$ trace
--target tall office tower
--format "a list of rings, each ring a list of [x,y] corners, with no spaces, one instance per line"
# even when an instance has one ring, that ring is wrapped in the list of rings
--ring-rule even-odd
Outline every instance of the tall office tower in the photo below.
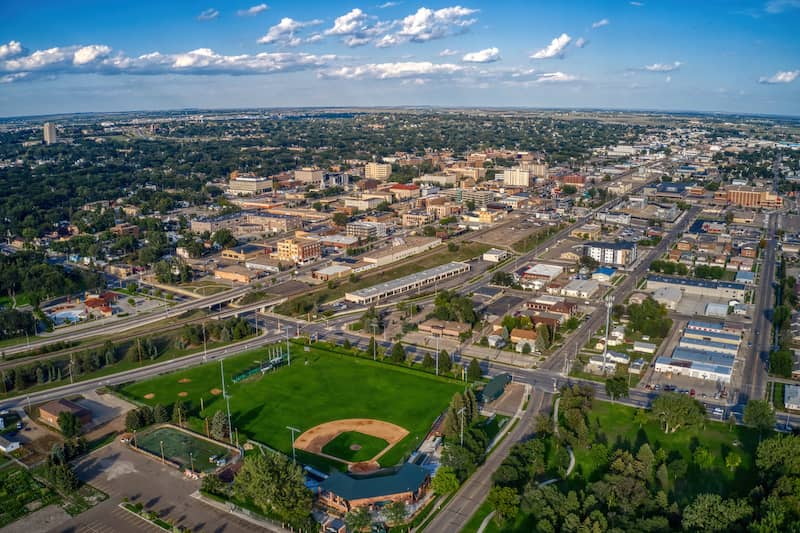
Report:
[[[57,135],[56,128],[55,124],[47,122],[43,125],[44,142],[49,145],[57,142]]]

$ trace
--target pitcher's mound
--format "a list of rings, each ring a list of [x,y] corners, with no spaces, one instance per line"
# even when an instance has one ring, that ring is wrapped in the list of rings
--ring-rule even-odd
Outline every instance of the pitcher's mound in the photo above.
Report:
[[[221,394],[222,394],[222,390],[218,388],[212,388],[210,392],[212,395],[217,396]]]
[[[349,467],[349,471],[353,473],[360,474],[364,474],[371,473],[377,471],[380,467],[378,463],[370,461],[371,462],[362,462],[351,464]]]
[[[191,379],[189,378],[183,378],[181,379],[177,382],[182,384],[186,383],[190,383],[191,381]]]
[[[178,395],[180,397],[184,397],[188,396],[188,392],[182,391],[183,392],[179,392]]]
[[[144,395],[145,400],[146,399],[152,399],[156,396],[155,395],[154,393],[148,393]]]
[[[353,444],[348,448],[353,451],[357,451],[361,450],[362,446],[358,444]]]

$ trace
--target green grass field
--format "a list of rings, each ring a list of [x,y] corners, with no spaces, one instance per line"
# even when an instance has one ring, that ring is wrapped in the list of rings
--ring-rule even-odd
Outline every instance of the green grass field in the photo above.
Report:
[[[171,428],[163,427],[150,432],[137,435],[136,442],[137,446],[157,456],[161,456],[161,443],[163,443],[164,458],[178,464],[183,468],[187,469],[193,466],[195,472],[204,472],[211,471],[217,468],[215,464],[210,462],[209,458],[213,456],[231,458],[231,451],[224,447],[194,436],[188,433]]]
[[[634,420],[634,409],[623,405],[596,401],[589,415],[590,425],[600,442],[605,442],[609,448],[619,447],[636,450],[646,441],[654,449],[663,448],[671,459],[679,456],[691,465],[693,450],[700,445],[706,447],[715,457],[714,468],[709,471],[698,471],[692,464],[685,478],[676,484],[675,491],[679,504],[684,505],[696,494],[704,492],[716,492],[724,495],[745,496],[737,492],[737,486],[747,490],[755,484],[757,473],[754,468],[754,453],[758,443],[758,435],[755,430],[741,426],[731,428],[725,423],[707,421],[704,425],[682,428],[671,434],[665,434],[657,421],[650,421],[640,428]],[[590,481],[595,481],[600,473],[589,449],[575,449],[576,470]],[[731,452],[740,454],[742,461],[740,466],[734,473],[725,467],[725,456]]]
[[[267,357],[265,348],[249,352],[225,360],[226,385],[230,398],[233,427],[239,430],[241,442],[246,436],[291,456],[291,435],[287,425],[304,431],[324,422],[349,418],[371,418],[391,422],[409,430],[409,435],[385,454],[380,461],[382,465],[393,465],[402,461],[418,444],[428,431],[433,421],[447,406],[454,393],[464,388],[457,382],[435,377],[409,369],[333,353],[312,346],[307,353],[302,346],[292,345],[292,366],[280,368],[268,374],[233,384],[231,378]],[[225,403],[217,389],[221,389],[219,363],[205,365],[125,386],[120,392],[138,401],[151,405],[158,403],[169,405],[179,399],[190,402],[193,415],[189,422],[191,428],[199,432],[205,432],[203,417],[211,417],[216,411],[225,409]],[[324,458],[297,451],[298,459],[319,468],[341,467]],[[201,397],[205,410],[200,414]]]
[[[388,442],[383,439],[361,433],[354,431],[342,433],[336,437],[323,447],[322,451],[326,454],[351,462],[358,462],[370,460],[381,451],[388,446]],[[352,448],[357,446],[357,450]]]

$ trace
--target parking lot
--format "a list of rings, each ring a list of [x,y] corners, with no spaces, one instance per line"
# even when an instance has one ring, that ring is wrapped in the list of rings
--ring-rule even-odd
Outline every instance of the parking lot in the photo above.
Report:
[[[142,531],[163,531],[118,506],[126,498],[132,503],[142,503],[146,509],[158,513],[163,520],[172,520],[176,526],[196,531],[208,531],[232,533],[259,530],[256,526],[239,518],[206,505],[190,495],[200,488],[200,481],[187,478],[177,469],[163,465],[156,461],[132,450],[126,445],[117,441],[83,459],[76,465],[76,472],[80,479],[107,493],[109,499],[90,510],[52,529],[54,531],[77,533],[89,532],[98,533],[136,533]]]

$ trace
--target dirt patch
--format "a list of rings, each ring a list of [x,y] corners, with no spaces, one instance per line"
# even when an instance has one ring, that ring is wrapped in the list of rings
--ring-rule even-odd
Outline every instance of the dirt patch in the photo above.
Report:
[[[358,451],[361,450],[362,446],[358,444],[352,444],[350,447],[350,449],[354,451]]]
[[[218,388],[212,388],[210,392],[212,395],[217,396],[221,394],[222,394],[222,390]]]
[[[182,391],[178,393],[179,398],[180,397],[184,397],[188,396],[188,392]]]
[[[295,441],[295,448],[318,455],[331,457],[322,452],[322,448],[341,433],[355,431],[382,439],[388,442],[388,446],[368,462],[355,464],[374,464],[377,470],[377,460],[385,453],[409,434],[407,430],[395,424],[375,419],[342,419],[317,425],[301,434]],[[338,461],[342,461],[341,458],[330,457]],[[351,468],[356,465],[352,463],[347,463]]]
[[[349,471],[353,473],[361,474],[365,474],[377,471],[380,467],[379,463],[372,461],[367,462],[363,462],[351,464],[349,467]]]
[[[156,396],[155,395],[154,393],[148,393],[143,396],[145,400],[146,399],[152,399]]]
[[[189,378],[183,378],[179,380],[178,379],[178,383],[184,384],[186,383],[190,383],[191,381],[191,379]]]

